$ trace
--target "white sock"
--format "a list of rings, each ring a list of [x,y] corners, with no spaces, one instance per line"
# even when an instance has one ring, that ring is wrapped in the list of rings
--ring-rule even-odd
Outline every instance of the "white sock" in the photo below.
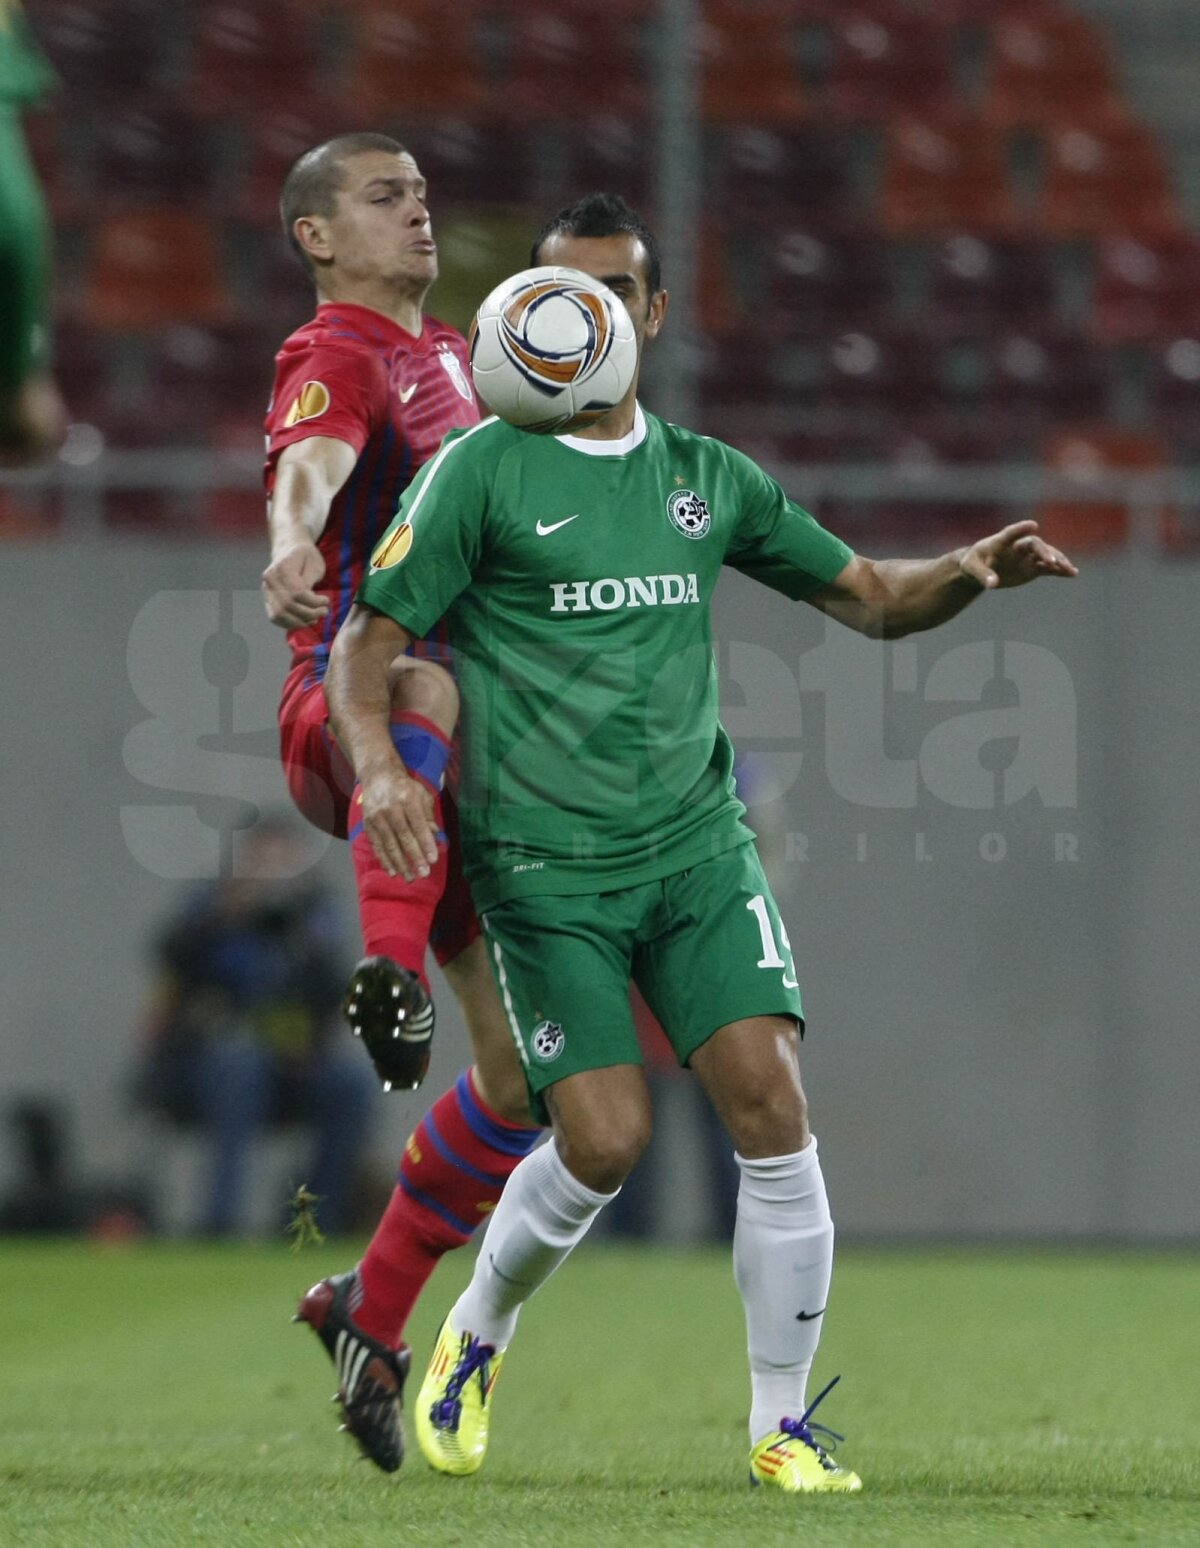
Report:
[[[741,1172],[734,1243],[734,1275],[745,1306],[752,1390],[750,1436],[751,1446],[779,1427],[782,1417],[799,1418],[804,1411],[806,1384],[819,1340],[832,1271],[834,1231],[814,1138],[802,1152],[752,1161],[736,1156]]]
[[[502,1350],[511,1341],[522,1304],[546,1281],[585,1234],[602,1207],[617,1195],[597,1193],[585,1186],[566,1169],[552,1139],[525,1158],[512,1172],[486,1229],[471,1282],[450,1311],[450,1323],[457,1332],[467,1331]]]

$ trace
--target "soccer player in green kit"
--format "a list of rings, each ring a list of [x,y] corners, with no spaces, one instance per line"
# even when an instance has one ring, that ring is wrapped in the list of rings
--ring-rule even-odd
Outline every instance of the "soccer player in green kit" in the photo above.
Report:
[[[41,193],[28,155],[19,116],[22,109],[40,99],[54,84],[54,75],[34,42],[18,0],[0,0],[0,297],[0,461],[23,462],[50,453],[62,439],[67,414],[49,369],[47,324],[49,256],[48,226]]]
[[[751,1372],[750,1479],[791,1492],[854,1492],[861,1480],[829,1457],[805,1394],[830,1284],[834,1231],[798,1071],[801,999],[790,947],[732,783],[733,750],[718,720],[709,602],[724,563],[869,635],[892,638],[948,620],[986,590],[1076,571],[1024,521],[938,560],[867,561],[824,530],[749,459],[726,445],[654,418],[636,402],[636,382],[606,419],[576,435],[537,438],[493,419],[449,437],[407,492],[332,652],[326,685],[334,727],[361,780],[366,828],[386,865],[403,872],[419,852],[422,824],[388,734],[385,664],[435,619],[447,615],[463,700],[462,836],[465,864],[534,1106],[553,1124],[553,1139],[517,1166],[488,1225],[472,1281],[448,1315],[415,1407],[418,1442],[429,1463],[443,1473],[474,1473],[486,1450],[494,1382],[524,1301],[551,1275],[618,1189],[646,1143],[652,1118],[626,988],[634,978],[684,1064],[698,1077],[733,1140],[741,1173],[733,1264],[746,1315]],[[653,234],[619,198],[597,194],[557,214],[535,241],[531,261],[577,267],[602,280],[624,300],[643,344],[661,331],[667,307]]]

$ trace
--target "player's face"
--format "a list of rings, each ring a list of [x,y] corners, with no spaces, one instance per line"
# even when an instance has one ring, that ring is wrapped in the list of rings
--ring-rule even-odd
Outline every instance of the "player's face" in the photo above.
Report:
[[[667,291],[650,292],[647,273],[647,256],[641,240],[627,232],[604,237],[579,237],[555,232],[542,243],[537,262],[573,267],[599,279],[618,295],[629,312],[637,338],[639,358],[645,339],[656,337],[662,326],[667,306]]]
[[[326,222],[331,255],[339,271],[348,278],[408,282],[415,288],[427,289],[437,277],[437,247],[432,237],[425,182],[412,156],[370,151],[348,158],[343,165],[343,184],[337,195],[334,213]]]

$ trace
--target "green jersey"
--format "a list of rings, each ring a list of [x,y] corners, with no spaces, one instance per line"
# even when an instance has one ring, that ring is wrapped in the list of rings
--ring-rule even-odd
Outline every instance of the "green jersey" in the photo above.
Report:
[[[55,82],[54,73],[37,46],[18,0],[0,0],[0,105],[26,104],[39,100]]]
[[[406,492],[396,519],[375,551],[357,600],[391,617],[419,639],[444,616],[453,648],[463,702],[462,765],[459,798],[465,868],[480,911],[520,895],[600,893],[671,875],[751,838],[733,786],[733,749],[719,721],[709,605],[723,565],[728,564],[796,599],[832,580],[853,556],[747,457],[726,445],[641,413],[634,430],[625,442],[531,436],[493,418],[449,437]]]

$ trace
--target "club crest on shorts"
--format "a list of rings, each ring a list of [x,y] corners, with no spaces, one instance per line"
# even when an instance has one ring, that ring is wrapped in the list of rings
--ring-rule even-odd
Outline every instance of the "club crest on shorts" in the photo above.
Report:
[[[565,1038],[561,1024],[546,1020],[538,1024],[532,1035],[531,1046],[534,1056],[542,1063],[552,1062],[560,1055],[564,1048]]]
[[[677,530],[690,539],[698,539],[706,536],[711,524],[711,517],[707,502],[690,489],[682,488],[674,491],[667,499],[666,506],[668,517]]]

